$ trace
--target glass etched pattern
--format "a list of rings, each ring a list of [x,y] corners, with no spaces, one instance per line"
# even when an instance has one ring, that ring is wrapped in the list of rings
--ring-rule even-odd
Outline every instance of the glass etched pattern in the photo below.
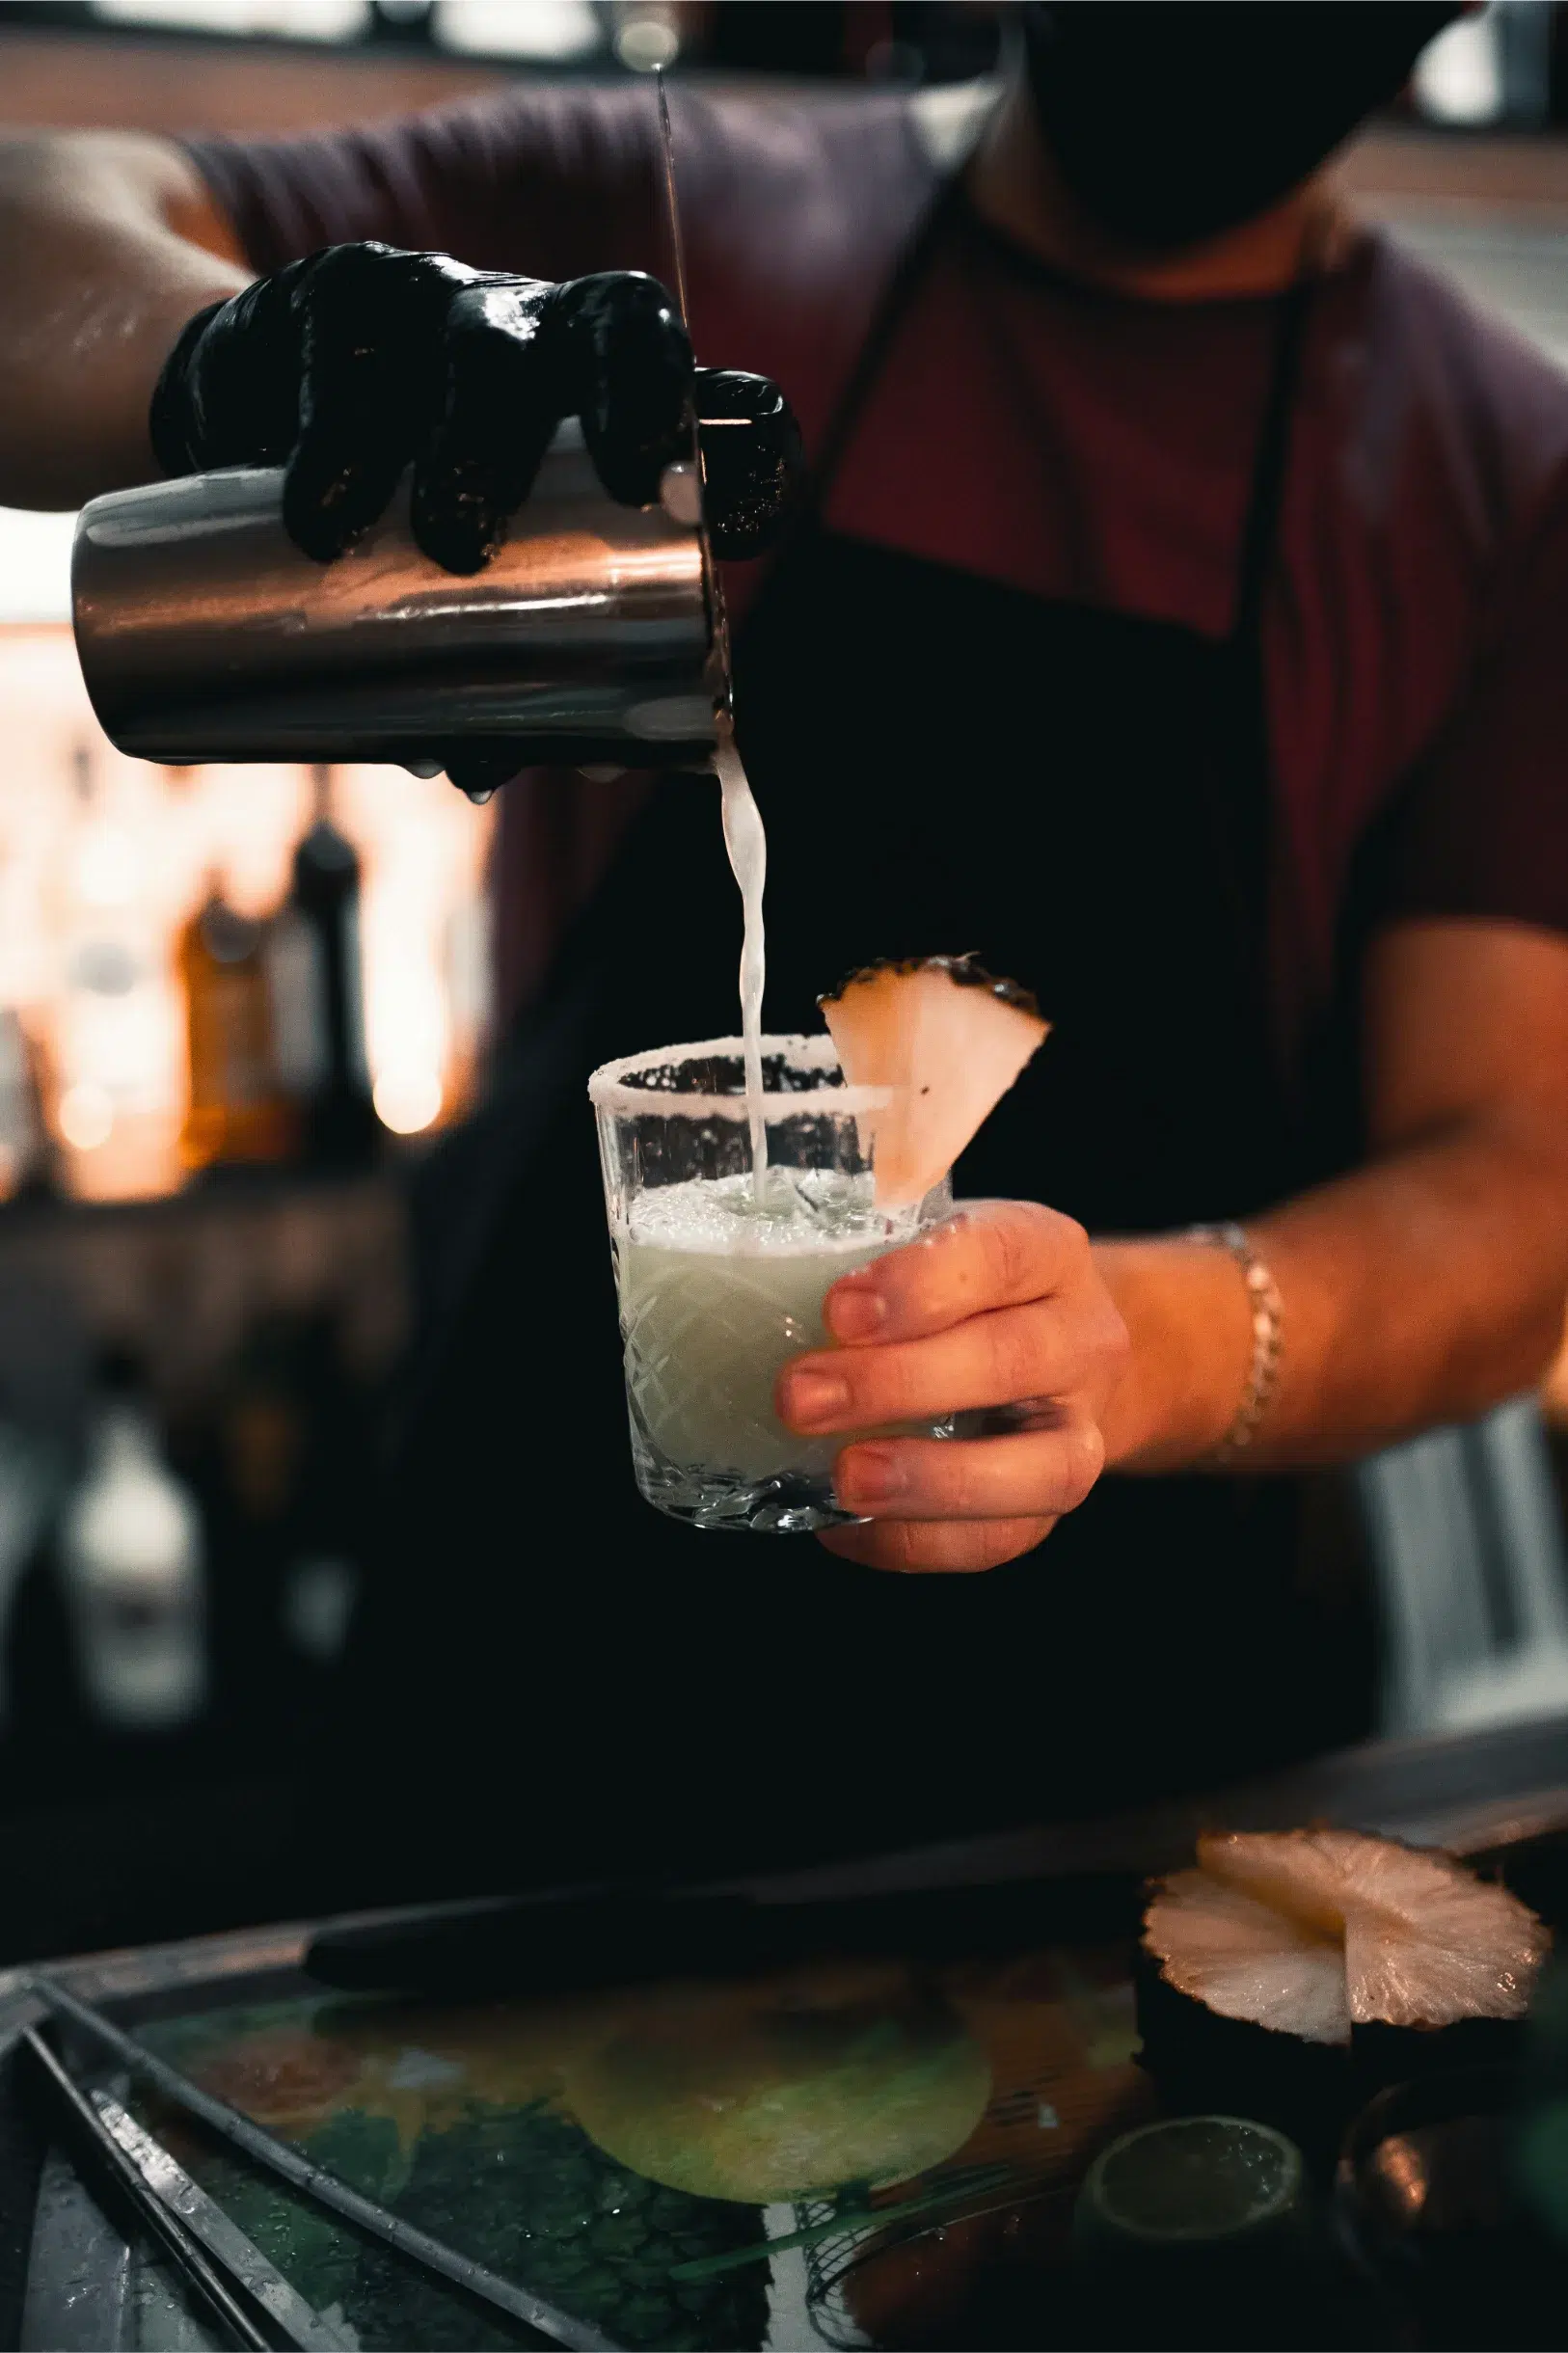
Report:
[[[874,1203],[875,1115],[888,1095],[847,1087],[827,1039],[770,1039],[763,1041],[768,1165],[761,1188],[753,1182],[740,1041],[673,1048],[605,1067],[589,1084],[597,1115],[619,1302],[633,1455],[640,1492],[662,1511],[698,1526],[795,1533],[847,1519],[833,1500],[831,1471],[843,1438],[802,1439],[786,1430],[772,1411],[773,1383],[786,1361],[802,1350],[828,1344],[821,1311],[831,1283],[914,1235],[951,1204],[945,1184],[917,1205],[886,1212]]]

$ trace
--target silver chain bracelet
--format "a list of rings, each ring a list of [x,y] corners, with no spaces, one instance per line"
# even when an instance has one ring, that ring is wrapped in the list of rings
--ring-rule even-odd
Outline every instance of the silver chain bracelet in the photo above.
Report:
[[[1242,1273],[1248,1295],[1253,1339],[1248,1376],[1235,1416],[1222,1440],[1206,1460],[1216,1465],[1229,1464],[1251,1447],[1277,1388],[1284,1344],[1284,1304],[1271,1270],[1238,1224],[1231,1222],[1190,1229],[1189,1239],[1222,1247],[1233,1258]]]

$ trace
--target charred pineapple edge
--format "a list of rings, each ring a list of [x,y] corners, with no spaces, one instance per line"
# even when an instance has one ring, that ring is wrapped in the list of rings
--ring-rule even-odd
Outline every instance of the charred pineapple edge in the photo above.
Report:
[[[979,964],[973,952],[956,957],[938,956],[878,960],[848,974],[836,987],[817,996],[818,1007],[839,1003],[852,987],[874,981],[885,974],[907,976],[924,971],[944,973],[956,986],[982,989],[998,1001],[1033,1018],[1042,1019],[1035,993],[1011,979],[995,976]]]

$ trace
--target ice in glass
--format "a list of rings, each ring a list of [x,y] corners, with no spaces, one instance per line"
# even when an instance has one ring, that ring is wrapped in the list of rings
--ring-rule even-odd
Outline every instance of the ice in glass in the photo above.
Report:
[[[741,1039],[659,1049],[606,1065],[591,1078],[620,1308],[632,1447],[640,1492],[661,1510],[696,1525],[785,1533],[824,1527],[845,1518],[832,1498],[831,1468],[844,1438],[798,1439],[772,1413],[772,1382],[788,1357],[826,1342],[821,1306],[836,1279],[913,1236],[951,1205],[945,1180],[916,1204],[884,1209],[875,1203],[871,1131],[891,1092],[846,1085],[830,1037],[765,1037],[761,1042],[767,1153],[761,1183],[756,1182]]]

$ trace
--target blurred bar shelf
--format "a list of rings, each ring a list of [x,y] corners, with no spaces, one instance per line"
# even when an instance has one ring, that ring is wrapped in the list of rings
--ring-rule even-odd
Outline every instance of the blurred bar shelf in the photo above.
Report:
[[[373,1382],[392,1366],[406,1332],[408,1269],[405,1190],[395,1166],[343,1177],[267,1169],[213,1171],[173,1197],[100,1204],[35,1195],[0,1206],[0,1377],[28,1403],[39,1351],[54,1356],[62,1323],[91,1345],[108,1340],[135,1347],[163,1401],[176,1409],[194,1396],[259,1321],[279,1314],[326,1313],[336,1324],[345,1363],[363,1379]]]

